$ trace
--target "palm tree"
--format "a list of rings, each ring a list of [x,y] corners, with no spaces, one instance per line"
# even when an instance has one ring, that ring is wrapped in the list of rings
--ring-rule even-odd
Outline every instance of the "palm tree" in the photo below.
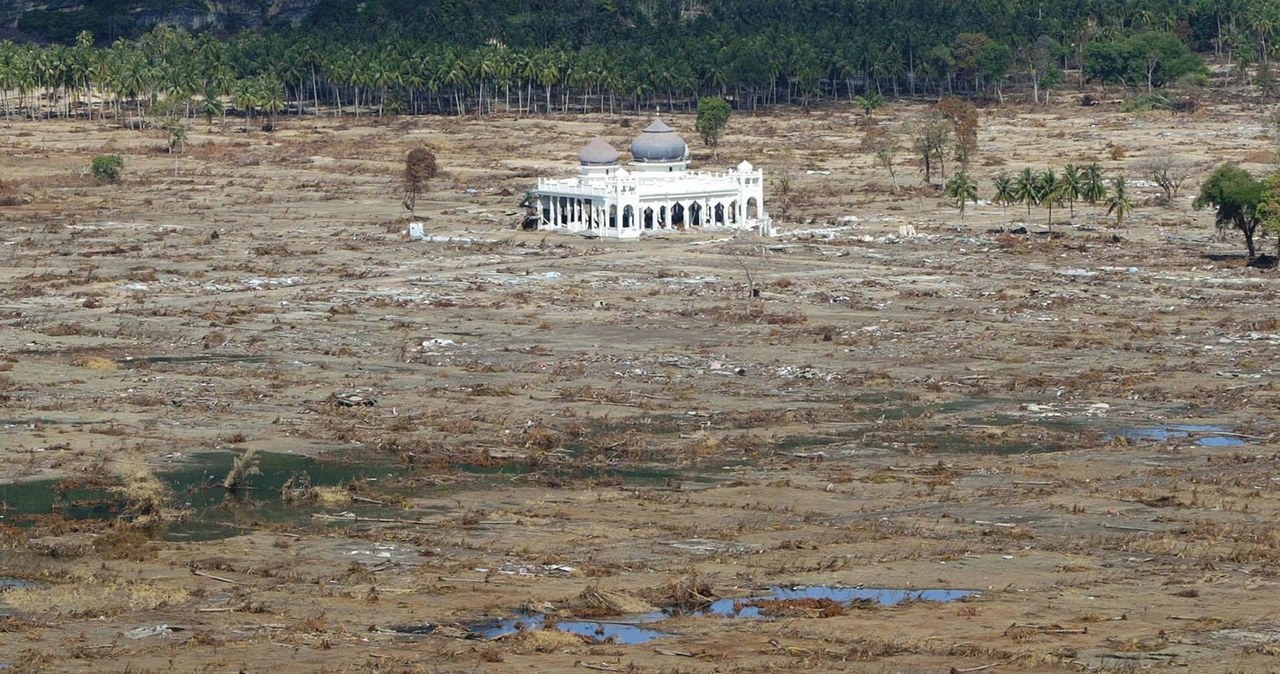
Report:
[[[454,96],[456,113],[460,116],[465,115],[464,99],[462,93],[465,89],[468,80],[467,65],[460,50],[452,50],[447,57],[447,64],[443,73],[443,82],[451,88]]]
[[[8,95],[10,91],[14,89],[19,74],[16,61],[16,55],[17,51],[14,43],[9,40],[4,40],[0,45],[0,94],[3,98],[3,103],[6,117],[11,119],[13,108],[10,104]]]
[[[380,89],[380,95],[378,113],[379,118],[384,115],[385,105],[388,88],[393,85],[397,86],[401,83],[399,67],[399,58],[394,52],[387,50],[370,58],[367,72],[369,85]]]
[[[864,94],[855,97],[854,102],[864,113],[864,117],[870,117],[872,112],[883,105],[883,97],[878,93],[869,91]]]
[[[1115,213],[1117,229],[1122,227],[1124,218],[1133,210],[1133,205],[1129,199],[1126,182],[1123,176],[1114,178],[1112,182],[1113,188],[1111,196],[1107,197],[1106,202],[1108,206],[1108,215]]]
[[[960,170],[945,185],[945,195],[955,199],[963,222],[966,202],[978,202],[978,189],[976,181],[965,170]]]
[[[256,82],[254,92],[256,103],[269,118],[267,125],[274,130],[275,116],[285,108],[284,84],[273,77],[263,76]]]
[[[1107,197],[1107,191],[1106,182],[1099,165],[1095,162],[1086,166],[1083,173],[1080,196],[1087,204],[1096,205],[1104,201]]]
[[[1048,209],[1048,223],[1049,231],[1052,232],[1052,210],[1055,205],[1061,205],[1065,198],[1064,182],[1058,178],[1051,168],[1038,175],[1036,180],[1037,202]]]
[[[1022,170],[1014,181],[1012,187],[1013,191],[1014,203],[1025,203],[1027,208],[1027,215],[1030,219],[1031,206],[1039,204],[1039,192],[1037,188],[1037,176],[1032,168],[1028,167]]]
[[[251,80],[238,80],[233,87],[233,99],[235,103],[246,115],[246,126],[251,126],[254,114],[259,103],[258,96],[259,92],[255,82]]]
[[[225,114],[225,106],[222,101],[221,94],[216,87],[212,85],[205,86],[198,110],[205,115],[208,126],[212,130],[212,121],[214,116],[223,117]]]
[[[1083,196],[1084,184],[1083,176],[1079,167],[1073,164],[1067,164],[1061,181],[1062,183],[1063,195],[1069,205],[1071,218],[1074,219],[1074,202]]]
[[[546,100],[547,114],[551,114],[551,95],[553,86],[560,81],[563,70],[563,60],[561,52],[549,49],[544,49],[538,53],[536,57],[537,63],[536,78],[539,84],[544,87]]]
[[[1001,205],[1007,211],[1008,204],[1019,203],[1016,195],[1014,179],[1006,173],[1002,172],[995,177],[993,184],[995,192],[992,198],[993,202]]]

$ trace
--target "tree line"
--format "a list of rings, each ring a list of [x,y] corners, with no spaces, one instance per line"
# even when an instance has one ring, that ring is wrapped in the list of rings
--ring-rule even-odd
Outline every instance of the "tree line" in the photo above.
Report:
[[[185,113],[226,114],[210,100],[230,101],[241,114],[303,113],[321,107],[336,114],[436,113],[457,114],[544,114],[666,107],[692,110],[701,97],[722,96],[738,110],[778,104],[808,105],[869,95],[1002,99],[1007,85],[1025,86],[1037,101],[1046,100],[1072,70],[1077,78],[1149,88],[1208,75],[1196,51],[1221,53],[1234,64],[1266,63],[1277,54],[1275,32],[1280,29],[1280,3],[1260,0],[1173,1],[1091,0],[1050,4],[1001,0],[967,2],[862,0],[599,0],[592,2],[541,0],[430,3],[384,0],[355,3],[324,0],[301,27],[247,31],[220,39],[211,33],[194,34],[162,24],[134,37],[103,44],[84,30],[62,44],[0,42],[0,82],[4,114],[52,117],[91,114],[84,102],[108,99],[97,108],[113,115],[144,114],[155,103],[179,104]]]
[[[1012,205],[1026,205],[1028,218],[1034,206],[1045,208],[1048,214],[1048,226],[1052,232],[1053,208],[1066,206],[1073,218],[1077,202],[1107,208],[1107,215],[1115,215],[1117,228],[1123,226],[1124,218],[1134,210],[1125,176],[1106,177],[1097,163],[1084,166],[1067,164],[1060,174],[1052,169],[1037,171],[1028,167],[1015,174],[1001,173],[994,178],[990,202],[1006,208]],[[955,174],[944,184],[944,194],[955,201],[963,219],[966,204],[979,202],[979,184],[965,168]]]

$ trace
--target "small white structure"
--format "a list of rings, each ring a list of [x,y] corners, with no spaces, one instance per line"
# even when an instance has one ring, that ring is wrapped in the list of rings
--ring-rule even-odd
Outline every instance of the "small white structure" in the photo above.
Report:
[[[565,179],[540,179],[524,204],[530,209],[525,228],[550,229],[595,236],[626,239],[688,227],[758,230],[762,235],[772,236],[772,222],[764,211],[763,172],[745,161],[730,171],[692,171],[688,169],[689,153],[686,142],[658,118],[632,142],[630,169],[620,166],[620,152],[601,138],[592,139],[579,154],[579,176]]]

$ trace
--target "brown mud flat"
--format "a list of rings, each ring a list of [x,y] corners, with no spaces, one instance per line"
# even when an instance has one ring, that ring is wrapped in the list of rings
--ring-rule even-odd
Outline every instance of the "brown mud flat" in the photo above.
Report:
[[[766,168],[777,239],[686,232],[627,244],[516,230],[519,198],[537,176],[569,173],[577,148],[597,134],[624,148],[643,120],[617,118],[284,120],[278,133],[213,133],[194,123],[184,155],[165,155],[163,136],[88,121],[4,125],[0,330],[2,577],[0,600],[0,663],[15,671],[747,672],[810,670],[862,672],[1275,671],[1279,666],[1276,412],[1276,272],[1245,268],[1240,240],[1220,237],[1187,196],[1218,161],[1270,162],[1265,110],[1223,104],[1187,117],[1068,107],[984,110],[976,171],[985,197],[995,171],[1098,161],[1112,175],[1155,153],[1176,153],[1198,167],[1172,206],[1157,205],[1155,188],[1137,188],[1139,206],[1122,230],[1095,206],[1056,211],[1053,236],[1036,208],[1024,233],[1009,232],[1027,213],[983,204],[958,212],[905,168],[907,190],[891,195],[888,176],[858,151],[862,123],[852,111],[734,117],[715,166],[747,160]],[[606,621],[711,598],[758,598],[764,588],[790,585],[977,590],[962,601],[872,605],[777,599],[758,620],[691,612],[645,623],[663,636],[632,646],[545,629],[490,640],[465,637],[476,621],[530,614]],[[139,524],[150,516],[173,534],[222,483],[224,468],[178,490],[156,480],[212,451],[315,458],[285,484],[246,474],[249,501],[206,508],[232,520],[237,535],[182,539]],[[431,240],[408,241],[394,183],[404,151],[422,141],[436,147],[444,173],[418,203]],[[37,479],[58,480],[57,514],[28,517],[10,496]],[[95,153],[125,157],[124,183],[100,187],[84,174]],[[70,518],[80,497],[135,523]],[[699,165],[713,164],[693,137],[691,116],[668,119],[691,140]],[[892,107],[880,123],[894,127],[911,109]]]

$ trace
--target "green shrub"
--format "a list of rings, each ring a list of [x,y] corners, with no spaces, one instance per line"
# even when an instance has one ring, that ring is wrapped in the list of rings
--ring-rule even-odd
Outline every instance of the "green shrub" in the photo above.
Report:
[[[115,183],[119,181],[121,171],[123,167],[123,159],[118,155],[113,154],[111,155],[99,155],[94,157],[92,161],[92,172],[94,176],[99,182],[106,183]]]

